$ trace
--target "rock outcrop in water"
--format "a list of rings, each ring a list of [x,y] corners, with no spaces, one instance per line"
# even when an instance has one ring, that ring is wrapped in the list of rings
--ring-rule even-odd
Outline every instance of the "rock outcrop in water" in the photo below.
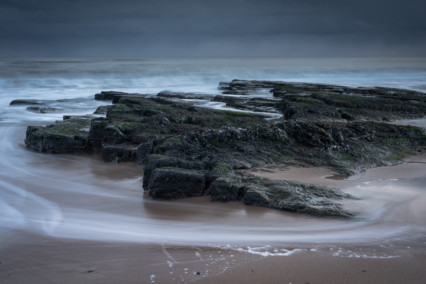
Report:
[[[410,126],[398,126],[382,122],[394,119],[422,117],[426,115],[426,95],[418,92],[384,88],[355,88],[327,85],[263,81],[246,81],[236,80],[218,85],[225,94],[219,96],[191,93],[162,92],[157,96],[116,92],[103,92],[96,95],[96,99],[111,100],[114,104],[97,111],[106,113],[106,118],[72,117],[45,127],[28,127],[25,141],[28,148],[41,152],[64,153],[96,151],[101,153],[105,162],[135,161],[144,166],[143,186],[151,197],[165,199],[209,195],[214,200],[241,200],[247,204],[317,215],[346,217],[353,216],[339,205],[338,200],[351,197],[336,189],[285,181],[271,181],[242,174],[239,170],[271,164],[323,166],[331,168],[342,174],[353,174],[370,167],[396,164],[406,155],[422,150],[426,143],[426,137],[421,129]],[[192,100],[208,100],[246,111],[216,110],[198,107]],[[274,119],[266,119],[270,114]]]

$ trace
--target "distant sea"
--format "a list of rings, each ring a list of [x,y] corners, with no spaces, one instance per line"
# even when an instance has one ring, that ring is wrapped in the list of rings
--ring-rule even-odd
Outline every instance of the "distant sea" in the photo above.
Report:
[[[94,94],[103,90],[112,90],[154,94],[162,90],[200,92],[213,95],[219,93],[217,87],[219,82],[235,79],[278,80],[282,81],[327,83],[351,86],[383,86],[426,91],[426,58],[416,58],[332,57],[285,57],[283,58],[256,58],[168,59],[0,59],[0,123],[26,123],[36,121],[48,122],[60,118],[66,113],[81,114],[91,112],[101,103],[91,100]],[[9,101],[22,98],[43,99],[76,99],[75,101],[58,105],[59,111],[51,114],[39,114],[26,111],[25,107],[9,107]]]

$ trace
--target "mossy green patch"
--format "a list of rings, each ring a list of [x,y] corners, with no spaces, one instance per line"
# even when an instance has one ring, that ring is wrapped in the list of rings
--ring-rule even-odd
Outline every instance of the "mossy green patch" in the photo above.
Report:
[[[218,162],[214,168],[209,172],[210,175],[219,176],[228,174],[233,172],[232,166],[228,163],[222,162]]]

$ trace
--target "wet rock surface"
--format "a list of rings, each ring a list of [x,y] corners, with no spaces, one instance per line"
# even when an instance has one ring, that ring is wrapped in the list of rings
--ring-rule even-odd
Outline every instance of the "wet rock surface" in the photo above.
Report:
[[[26,108],[29,111],[37,113],[49,113],[56,112],[61,110],[61,108],[53,107],[44,107],[34,106],[30,106]]]
[[[305,213],[313,215],[340,217],[353,217],[354,213],[344,210],[342,206],[338,203],[338,200],[354,198],[349,195],[343,193],[339,190],[334,188],[301,183],[290,181],[279,181],[247,176],[225,176],[217,179],[213,182],[209,189],[212,200],[217,201],[242,200],[245,204],[259,206],[300,213]]]
[[[44,105],[49,103],[52,101],[47,100],[43,100],[25,99],[19,99],[11,101],[9,105],[11,106],[16,105]]]
[[[88,136],[90,124],[90,118],[85,116],[81,117],[71,117],[55,124],[44,127],[40,126],[29,126],[27,129],[25,143],[28,148],[40,152],[57,154],[58,153],[68,153],[85,152],[89,150]]]
[[[105,162],[135,161],[144,167],[143,187],[152,198],[169,199],[208,195],[215,201],[241,200],[247,204],[322,216],[352,217],[353,213],[345,211],[340,204],[339,200],[351,197],[336,189],[285,181],[271,181],[241,174],[240,169],[247,169],[272,163],[328,167],[344,175],[354,174],[371,167],[396,164],[405,156],[424,149],[426,142],[426,135],[418,127],[393,125],[383,122],[393,119],[422,117],[426,115],[426,95],[418,92],[385,88],[350,88],[341,86],[263,81],[249,81],[235,80],[218,85],[225,95],[216,96],[194,93],[162,92],[157,96],[116,92],[103,92],[96,95],[96,99],[111,100],[113,104],[96,111],[106,113],[106,117],[70,117],[47,127],[28,126],[25,142],[28,148],[41,152],[55,153],[100,152]],[[180,99],[209,100],[215,102],[222,102],[236,111],[210,109],[199,107],[190,101],[179,101]],[[281,118],[269,119],[266,113],[281,114]]]
[[[202,94],[202,93],[182,92],[162,91],[157,94],[158,97],[171,98],[180,99],[184,99],[203,100],[211,100],[212,96],[213,95]]]

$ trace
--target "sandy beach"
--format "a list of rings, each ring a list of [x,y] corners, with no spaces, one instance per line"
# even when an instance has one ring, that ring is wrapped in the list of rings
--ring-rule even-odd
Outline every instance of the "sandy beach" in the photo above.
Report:
[[[191,246],[173,246],[150,244],[106,243],[44,238],[39,236],[18,234],[20,239],[14,245],[2,250],[0,272],[2,283],[186,283],[424,283],[426,279],[424,268],[426,257],[423,243],[419,242],[413,246],[413,242],[399,244],[394,248],[389,244],[378,246],[355,245],[345,246],[320,246],[316,249],[303,249],[287,256],[263,256],[227,249]],[[387,255],[391,251],[394,256]],[[367,251],[370,255],[364,255]]]
[[[426,162],[425,154],[410,157],[401,165],[371,169],[362,174],[346,179],[332,178],[335,174],[327,169],[317,168],[277,168],[256,169],[253,174],[275,179],[289,179],[338,187],[361,199],[344,202],[346,207],[359,213],[359,217],[352,220],[321,218],[244,205],[240,202],[212,203],[207,197],[170,201],[156,201],[144,196],[141,184],[141,169],[131,164],[106,165],[96,157],[72,155],[48,155],[29,152],[22,146],[24,127],[2,127],[3,165],[2,184],[7,190],[2,192],[2,199],[8,206],[2,216],[0,255],[0,283],[272,283],[425,283],[426,275],[423,266],[426,260],[425,215],[426,193],[424,189]]]

